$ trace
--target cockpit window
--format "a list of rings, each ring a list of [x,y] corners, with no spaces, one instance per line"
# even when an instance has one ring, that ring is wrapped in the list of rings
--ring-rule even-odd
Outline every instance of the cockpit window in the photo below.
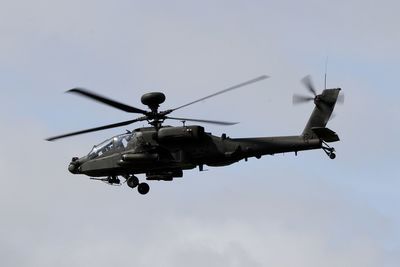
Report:
[[[134,136],[131,138],[134,140],[132,140],[134,144],[134,148],[135,152],[142,152],[146,149],[145,148],[146,143],[144,138],[143,133],[139,132],[136,132]]]
[[[110,152],[115,152],[119,150],[123,150],[127,145],[130,140],[133,136],[135,134],[121,134],[123,135],[118,135],[106,140],[99,144],[93,147],[91,151],[90,151],[88,155],[89,159],[97,158],[97,157],[101,156],[105,153]]]

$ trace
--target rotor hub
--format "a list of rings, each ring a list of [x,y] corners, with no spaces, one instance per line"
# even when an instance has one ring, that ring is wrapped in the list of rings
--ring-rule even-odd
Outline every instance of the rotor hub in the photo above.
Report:
[[[317,105],[320,101],[321,99],[320,95],[316,95],[314,99],[314,103]]]

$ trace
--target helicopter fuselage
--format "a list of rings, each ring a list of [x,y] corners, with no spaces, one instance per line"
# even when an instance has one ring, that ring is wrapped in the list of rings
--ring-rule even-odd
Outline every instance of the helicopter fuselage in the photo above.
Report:
[[[254,157],[259,158],[264,155],[272,155],[277,153],[292,152],[322,148],[322,141],[318,138],[308,139],[303,136],[292,136],[245,138],[229,138],[224,134],[220,137],[205,132],[202,126],[193,126],[173,127],[167,126],[157,130],[153,127],[137,129],[131,133],[114,137],[104,142],[105,145],[95,146],[87,156],[73,159],[69,166],[70,173],[83,174],[93,177],[101,177],[122,176],[127,177],[131,175],[145,173],[148,180],[171,180],[176,177],[182,177],[182,170],[192,169],[198,166],[201,171],[204,165],[211,166],[226,166],[247,158]]]

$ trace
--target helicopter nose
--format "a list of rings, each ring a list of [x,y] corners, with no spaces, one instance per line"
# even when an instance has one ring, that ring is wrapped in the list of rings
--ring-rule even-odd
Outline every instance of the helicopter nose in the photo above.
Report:
[[[81,165],[79,161],[79,158],[77,157],[73,157],[68,167],[68,169],[71,173],[76,174],[80,173],[79,172],[79,166]]]

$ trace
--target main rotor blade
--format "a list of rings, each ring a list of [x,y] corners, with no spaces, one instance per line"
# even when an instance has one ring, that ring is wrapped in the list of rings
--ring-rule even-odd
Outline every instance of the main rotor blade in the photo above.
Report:
[[[299,104],[308,102],[314,100],[314,97],[312,97],[301,95],[294,94],[293,97],[293,104]]]
[[[130,113],[137,113],[146,114],[147,112],[141,109],[130,106],[116,101],[89,91],[89,90],[81,88],[74,88],[69,90],[68,89],[67,93],[74,93],[91,99],[99,102],[113,107]]]
[[[174,111],[182,108],[196,103],[207,99],[213,97],[227,92],[244,86],[254,83],[258,82],[267,78],[269,78],[269,76],[265,75],[261,75],[263,76],[260,76],[251,80],[238,84],[223,90],[219,91],[215,93],[199,99],[186,104],[173,109],[171,110]]]
[[[308,75],[306,76],[301,80],[302,82],[309,91],[315,96],[317,95],[317,93],[311,79],[311,77],[312,76]]]
[[[212,124],[223,125],[233,125],[238,124],[238,122],[234,122],[216,121],[211,120],[193,119],[186,118],[170,117],[165,117],[166,119],[170,119],[184,121],[188,121],[199,122]]]
[[[98,127],[84,130],[79,131],[65,134],[48,138],[45,140],[49,141],[52,141],[63,138],[73,136],[91,132],[93,132],[108,129],[128,125],[135,122],[145,120],[145,117],[142,117],[137,119],[121,122],[112,124]]]

